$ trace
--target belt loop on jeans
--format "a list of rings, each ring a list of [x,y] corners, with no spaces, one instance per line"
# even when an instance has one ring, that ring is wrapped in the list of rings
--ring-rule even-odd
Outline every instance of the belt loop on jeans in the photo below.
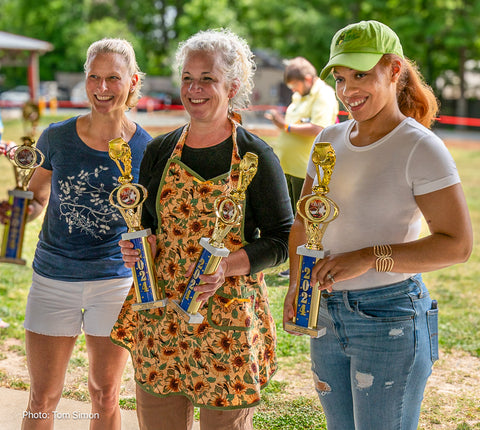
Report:
[[[347,308],[348,311],[353,312],[354,312],[354,309],[350,306],[349,299],[349,291],[342,291],[343,300],[346,308]]]
[[[414,282],[420,290],[420,292],[418,296],[419,299],[423,298],[427,293],[425,290],[423,283],[421,280],[420,276],[418,274],[414,276],[409,279]]]

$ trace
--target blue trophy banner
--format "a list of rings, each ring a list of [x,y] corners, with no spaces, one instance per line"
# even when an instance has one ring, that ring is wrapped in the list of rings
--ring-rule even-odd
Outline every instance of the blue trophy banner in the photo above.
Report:
[[[200,324],[203,320],[203,316],[198,311],[202,302],[196,301],[199,293],[194,290],[201,282],[200,275],[205,274],[210,274],[215,273],[222,259],[228,256],[230,252],[226,247],[216,247],[211,245],[208,238],[202,237],[199,242],[203,249],[188,283],[185,291],[180,301],[172,301],[173,305],[188,322],[194,324]]]
[[[136,294],[137,302],[132,305],[132,309],[137,311],[156,308],[165,306],[165,300],[160,299],[156,287],[156,275],[155,277],[152,255],[150,245],[147,238],[151,233],[151,229],[138,230],[140,231],[129,232],[122,234],[122,239],[131,241],[135,249],[139,251],[140,260],[136,262],[135,266],[132,268],[132,272]]]
[[[140,260],[136,264],[134,269],[135,271],[135,277],[138,283],[138,288],[140,297],[142,302],[151,302],[155,300],[153,292],[150,286],[153,285],[152,279],[148,269],[147,257],[145,253],[145,247],[144,249],[142,238],[131,239],[135,249],[139,251]]]
[[[27,212],[29,202],[33,197],[33,192],[18,190],[13,190],[9,192],[10,197],[11,211],[8,223],[4,226],[4,235],[2,245],[2,251],[0,261],[8,262],[18,264],[25,264],[26,262],[21,257]]]
[[[297,312],[295,320],[296,324],[304,327],[308,327],[310,318],[312,303],[312,287],[310,284],[312,270],[317,260],[317,257],[306,256],[302,256],[301,260],[301,271],[299,279],[299,294],[298,294],[296,310]]]
[[[184,294],[180,303],[180,307],[187,312],[194,298],[195,294],[194,288],[201,282],[200,277],[205,271],[207,264],[212,256],[212,253],[208,249],[204,248],[200,256],[193,273],[188,283]]]

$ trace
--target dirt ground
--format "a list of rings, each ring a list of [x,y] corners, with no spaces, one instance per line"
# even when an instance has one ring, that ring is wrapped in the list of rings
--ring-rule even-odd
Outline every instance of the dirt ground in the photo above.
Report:
[[[473,416],[467,411],[472,410],[471,405],[480,405],[480,394],[478,390],[480,383],[480,358],[458,351],[454,351],[450,353],[441,352],[440,360],[435,363],[433,372],[428,381],[423,404],[420,428],[427,430],[450,430],[454,428],[451,422],[444,422],[443,417],[455,417],[470,426],[465,428],[480,428],[480,415]],[[315,397],[308,356],[302,356],[294,363],[291,358],[287,361],[281,359],[279,369],[275,376],[275,380],[286,383],[284,398]],[[21,341],[14,339],[9,339],[0,345],[0,373],[5,375],[0,381],[0,385],[15,388],[20,388],[29,382],[25,356],[20,352],[22,348]],[[87,397],[86,374],[86,364],[80,364],[87,362],[86,354],[82,352],[75,352],[75,361],[70,363],[65,383],[65,390],[75,393],[76,398],[81,399]],[[135,396],[135,385],[133,377],[133,368],[129,360],[123,376],[121,394],[122,398],[131,398]]]

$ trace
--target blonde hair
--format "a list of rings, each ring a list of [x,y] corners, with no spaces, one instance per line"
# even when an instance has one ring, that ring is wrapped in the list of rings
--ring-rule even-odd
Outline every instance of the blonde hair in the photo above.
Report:
[[[227,29],[220,29],[216,30],[210,29],[211,30],[201,31],[192,36],[184,42],[180,43],[175,55],[175,68],[178,73],[181,74],[185,61],[190,54],[197,52],[201,52],[218,53],[221,60],[221,68],[227,82],[230,85],[236,81],[239,85],[237,93],[230,101],[230,107],[233,109],[239,109],[248,107],[250,103],[249,97],[253,90],[253,77],[256,67],[253,57],[254,57],[246,41]]]
[[[137,63],[134,49],[130,42],[124,39],[110,38],[105,38],[91,44],[87,51],[84,67],[85,72],[87,72],[91,62],[98,54],[107,54],[111,53],[118,54],[123,58],[127,66],[128,72],[130,76],[137,74],[139,79],[137,84],[134,88],[134,91],[129,94],[125,103],[126,107],[129,108],[135,107],[141,95],[141,89],[145,73],[141,72]]]
[[[384,64],[389,64],[395,59],[400,60],[402,64],[402,71],[399,79],[397,83],[397,102],[402,113],[406,116],[411,117],[426,127],[430,129],[436,118],[439,108],[439,104],[437,99],[431,88],[425,81],[418,68],[414,62],[406,58],[401,58],[393,54],[385,54],[381,60]]]

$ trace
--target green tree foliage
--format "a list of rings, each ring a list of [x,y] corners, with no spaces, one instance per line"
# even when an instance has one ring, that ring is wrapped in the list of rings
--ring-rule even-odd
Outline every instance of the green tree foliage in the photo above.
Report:
[[[188,2],[184,0],[144,0],[140,1],[122,0],[104,0],[111,4],[114,11],[114,15],[120,21],[126,22],[131,30],[139,40],[145,61],[140,67],[150,75],[167,75],[171,73],[170,58],[172,50],[177,44],[178,36],[178,20],[184,14],[183,9]]]
[[[81,32],[87,17],[86,10],[83,2],[70,2],[62,0],[1,0],[0,29],[17,34],[48,41],[54,45],[54,51],[43,56],[41,62],[40,80],[50,80],[54,78],[54,71],[59,70],[71,71],[73,70],[65,54],[70,44]],[[4,14],[4,6],[9,12]],[[6,74],[9,70],[2,70]]]
[[[331,37],[336,31],[349,23],[364,19],[375,19],[390,25],[400,36],[407,56],[416,61],[429,83],[435,87],[435,80],[449,68],[461,76],[465,59],[480,59],[480,2],[475,0],[345,0],[291,0],[285,3],[274,0],[149,0],[136,1],[119,0],[0,0],[0,29],[52,42],[56,50],[44,55],[41,60],[41,80],[53,79],[55,71],[79,71],[82,67],[86,48],[91,41],[104,36],[126,37],[133,42],[138,54],[140,67],[150,75],[170,75],[172,54],[180,42],[197,31],[209,28],[228,27],[247,39],[253,49],[267,49],[287,58],[299,55],[309,58],[318,69],[327,61]]]
[[[140,41],[132,33],[125,22],[119,22],[115,19],[111,17],[106,17],[84,24],[83,28],[83,32],[73,39],[71,43],[66,47],[65,54],[66,61],[69,65],[71,71],[82,71],[86,52],[90,44],[97,40],[107,37],[123,38],[131,42],[136,52],[138,65],[146,63]]]

